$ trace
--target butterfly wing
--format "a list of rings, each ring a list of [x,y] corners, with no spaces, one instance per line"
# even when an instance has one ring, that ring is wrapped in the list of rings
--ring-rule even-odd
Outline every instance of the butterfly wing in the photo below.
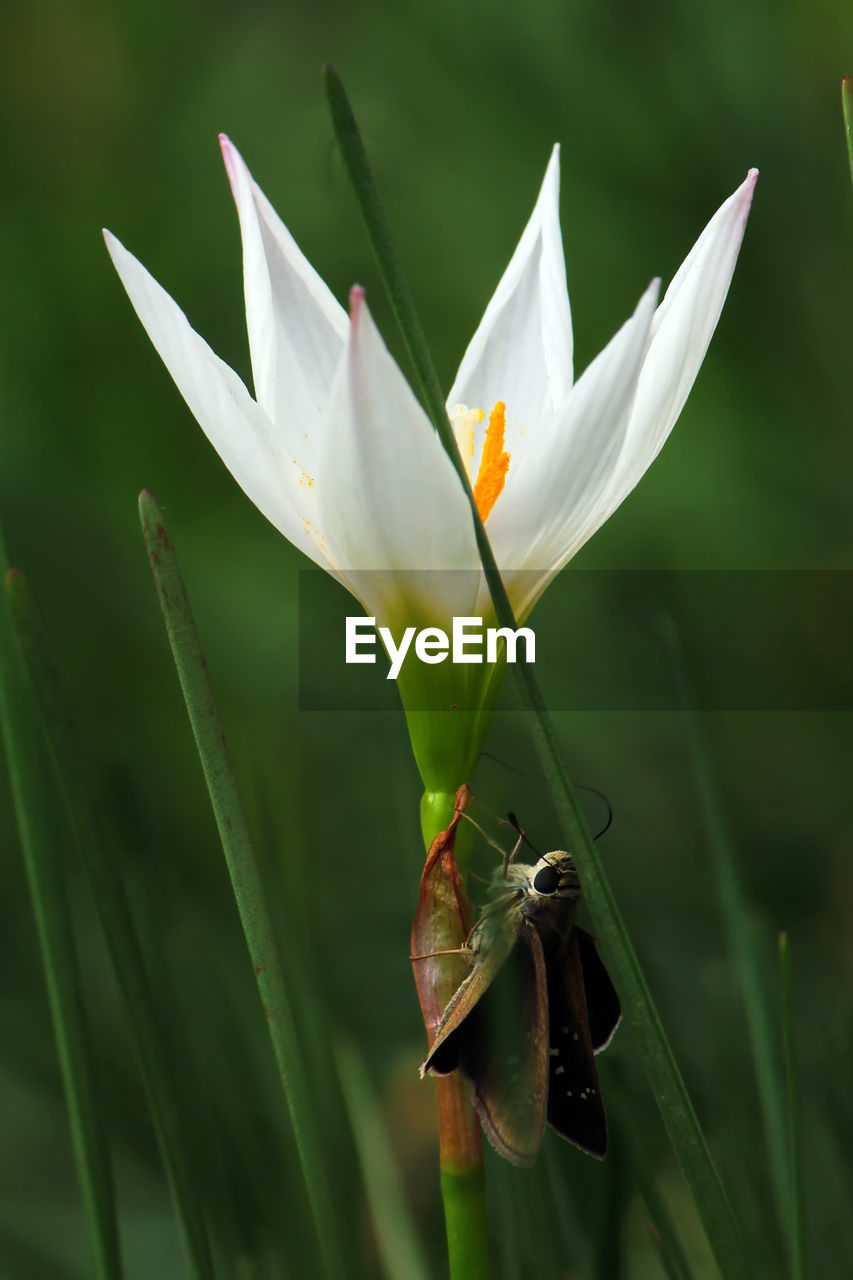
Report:
[[[573,928],[569,936],[549,961],[547,990],[550,1010],[550,1045],[547,1120],[562,1137],[591,1155],[603,1159],[607,1145],[606,1119],[600,1092],[585,991],[585,973],[582,962],[582,945],[577,928]]]
[[[597,1053],[608,1045],[621,1019],[621,1005],[609,974],[598,953],[593,937],[583,929],[576,927],[575,934],[577,938],[583,975],[583,981],[590,1033],[593,1049]]]
[[[471,1039],[470,1055],[459,1064],[474,1084],[474,1105],[486,1135],[498,1154],[522,1167],[533,1163],[541,1145],[546,1118],[548,1083],[548,1016],[547,977],[541,940],[536,930],[526,924],[521,930],[520,938],[478,1008],[482,1025]]]
[[[497,938],[493,945],[477,956],[471,970],[458,987],[442,1013],[430,1051],[420,1069],[421,1078],[427,1073],[439,1076],[447,1075],[460,1066],[463,1048],[480,1024],[480,1017],[476,1012],[479,1004],[511,950],[510,939]]]
[[[547,977],[541,942],[534,928],[522,922],[516,945],[497,943],[491,946],[460,986],[444,1012],[431,1050],[421,1071],[444,1075],[458,1067],[472,1083],[474,1105],[487,1137],[501,1156],[519,1165],[531,1165],[539,1149],[545,1122],[548,1066],[547,1049],[548,1037]]]

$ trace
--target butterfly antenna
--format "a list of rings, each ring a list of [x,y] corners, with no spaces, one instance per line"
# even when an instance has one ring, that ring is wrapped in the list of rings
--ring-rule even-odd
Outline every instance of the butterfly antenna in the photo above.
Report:
[[[511,861],[518,849],[522,843],[526,844],[536,856],[538,858],[542,856],[539,851],[533,844],[520,824],[516,814],[512,811],[508,811],[506,818],[501,820],[506,825],[508,825],[515,830],[518,836],[518,840],[508,861]]]
[[[488,759],[499,765],[506,770],[518,776],[541,782],[543,778],[541,773],[522,769],[510,763],[498,756],[488,751],[483,751],[480,755],[480,759]]]
[[[603,803],[607,811],[607,820],[605,824],[592,839],[596,841],[608,831],[613,821],[613,809],[606,795],[599,790],[593,787],[580,784],[576,784],[577,789],[581,789],[598,797]]]

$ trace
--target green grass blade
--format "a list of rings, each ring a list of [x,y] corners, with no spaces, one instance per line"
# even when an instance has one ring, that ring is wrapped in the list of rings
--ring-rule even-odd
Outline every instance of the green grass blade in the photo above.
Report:
[[[617,904],[568,775],[559,740],[531,665],[513,664],[527,720],[567,848],[571,849],[607,964],[621,995],[625,1016],[632,1026],[645,1070],[671,1142],[695,1202],[713,1254],[725,1280],[747,1280],[750,1274],[737,1224]],[[435,369],[419,322],[410,326],[410,316],[417,316],[350,105],[338,75],[327,66],[324,77],[335,131],[402,333],[413,359],[428,413],[460,477],[470,505],[479,552],[499,626],[517,630],[517,624],[450,427]]]
[[[845,75],[842,80],[842,106],[846,141],[851,178],[853,181],[853,77]]]
[[[42,1232],[43,1247],[39,1247],[30,1239],[23,1239],[5,1223],[0,1223],[0,1258],[4,1267],[0,1273],[4,1280],[80,1280],[81,1274],[79,1269],[66,1260],[59,1262],[54,1259]]]
[[[430,1269],[419,1240],[402,1189],[402,1181],[382,1117],[363,1063],[350,1045],[339,1041],[336,1054],[340,1080],[359,1157],[378,1246],[386,1274],[393,1280],[402,1276],[409,1280],[429,1280]]]
[[[649,1084],[674,1151],[692,1195],[712,1253],[725,1280],[748,1280],[750,1273],[740,1231],[708,1146],[608,879],[570,781],[556,733],[531,668],[521,664],[515,667],[527,706],[528,722],[567,848],[571,849],[596,928],[599,945],[620,995],[626,1019],[631,1026]]]
[[[693,1280],[693,1275],[685,1254],[670,1212],[653,1179],[646,1179],[641,1186],[641,1191],[649,1216],[650,1224],[649,1228],[653,1243],[659,1255],[667,1275],[673,1280]]]
[[[792,1274],[793,1280],[808,1280],[809,1274],[807,1239],[807,1212],[802,1152],[802,1139],[798,1068],[796,1054],[790,950],[787,935],[783,933],[779,939],[779,950],[782,1004],[782,1017],[787,1103],[789,1162],[791,1174],[791,1200],[790,1231]]]
[[[42,955],[50,1009],[92,1253],[94,1273],[98,1280],[120,1280],[122,1269],[112,1172],[107,1138],[101,1119],[96,1079],[62,856],[55,808],[61,804],[38,713],[17,646],[4,599],[0,612],[0,719],[15,812]],[[0,557],[6,559],[0,543]]]
[[[428,413],[467,490],[472,492],[449,421],[441,386],[403,267],[395,248],[393,234],[378,191],[356,121],[340,78],[333,67],[327,64],[323,68],[325,89],[342,157],[359,202],[380,272],[418,380]]]
[[[774,1013],[770,1007],[757,939],[739,874],[734,842],[724,813],[704,725],[698,713],[683,655],[673,623],[667,618],[662,627],[673,665],[687,728],[707,837],[714,864],[732,971],[740,985],[757,1084],[769,1164],[779,1223],[783,1233],[791,1212],[789,1189],[784,1099],[778,1052]]]
[[[611,1094],[608,1090],[608,1109],[614,1116],[616,1133],[627,1148],[629,1165],[649,1216],[649,1227],[652,1241],[670,1280],[693,1280],[693,1275],[669,1207],[659,1187],[655,1172],[645,1146],[636,1133],[636,1126],[629,1109],[623,1073],[617,1064],[610,1063],[606,1078],[621,1086]]]
[[[621,1280],[627,1268],[625,1247],[626,1222],[633,1189],[629,1183],[628,1151],[621,1132],[617,1130],[608,1137],[607,1158],[604,1169],[604,1184],[594,1239],[595,1257],[595,1280]]]
[[[561,1251],[567,1272],[571,1275],[585,1276],[594,1274],[593,1249],[589,1222],[584,1219],[576,1203],[575,1195],[566,1178],[564,1168],[557,1154],[556,1143],[545,1141],[540,1157],[544,1162],[548,1195],[546,1206],[547,1216],[552,1223],[557,1247]]]
[[[663,1270],[668,1280],[685,1280],[684,1274],[679,1268],[677,1262],[671,1254],[667,1253],[662,1240],[654,1226],[649,1224],[649,1237],[661,1264]]]
[[[523,1246],[520,1225],[523,1212],[518,1203],[521,1189],[513,1175],[516,1171],[503,1162],[494,1162],[488,1173],[488,1215],[491,1231],[493,1265],[497,1280],[524,1280],[522,1250]],[[543,1273],[547,1274],[547,1255],[541,1259]],[[524,1223],[528,1230],[530,1223]]]
[[[681,1072],[677,1064],[602,863],[589,832],[565,766],[556,732],[530,668],[516,665],[528,709],[528,723],[567,847],[571,849],[582,883],[584,894],[595,923],[598,942],[621,998],[624,1015],[631,1026],[649,1084],[660,1111],[665,1128],[693,1198],[712,1253],[725,1280],[750,1280],[751,1273],[737,1221],[711,1156]]]
[[[216,821],[295,1136],[327,1275],[341,1278],[345,1273],[335,1214],[332,1209],[315,1110],[312,1105],[289,998],[257,864],[206,665],[175,552],[166,529],[163,515],[154,495],[144,490],[139,499],[140,519],[165,624]]]
[[[658,1187],[656,1180],[635,1151],[632,1157],[633,1166],[637,1177],[639,1189],[648,1213],[652,1240],[668,1276],[675,1280],[693,1280],[693,1274],[682,1245],[674,1220],[667,1204]]]
[[[132,1034],[155,1127],[194,1276],[201,1280],[213,1280],[214,1273],[203,1213],[191,1179],[181,1117],[172,1082],[169,1063],[130,908],[112,850],[108,850],[82,750],[39,611],[22,573],[13,570],[6,579],[13,622],[36,696],[56,775],[65,801],[72,831],[90,882]]]

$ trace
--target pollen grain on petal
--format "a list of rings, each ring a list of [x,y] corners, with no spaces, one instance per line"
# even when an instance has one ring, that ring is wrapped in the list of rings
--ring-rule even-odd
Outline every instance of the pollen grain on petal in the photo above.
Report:
[[[476,438],[476,428],[486,415],[481,408],[470,408],[464,404],[457,404],[450,411],[451,422],[462,459],[469,477],[472,478],[472,472]]]
[[[474,488],[474,496],[482,521],[485,522],[504,487],[511,457],[504,449],[506,407],[504,401],[498,401],[491,412],[484,442],[477,479]]]

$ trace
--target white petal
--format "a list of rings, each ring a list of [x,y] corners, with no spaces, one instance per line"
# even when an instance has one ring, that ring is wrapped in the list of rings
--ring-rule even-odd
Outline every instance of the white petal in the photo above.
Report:
[[[224,134],[220,136],[222,153],[239,216],[243,246],[244,282],[248,334],[257,399],[291,447],[298,451],[309,471],[314,469],[318,444],[317,433],[350,324],[345,312],[303,254],[252,177],[239,152]]]
[[[460,482],[435,430],[380,337],[359,288],[351,292],[351,325],[349,342],[336,379],[326,419],[324,447],[328,452],[328,462],[321,469],[329,484],[318,484],[319,517],[333,562],[339,566],[351,591],[381,613],[381,600],[438,601],[445,612],[465,611],[465,600],[470,602],[474,577],[479,564],[470,513]]]
[[[624,500],[657,456],[679,416],[701,366],[722,309],[738,257],[758,173],[753,168],[746,179],[711,219],[674,277],[654,318],[652,340],[639,382],[636,399],[619,463],[602,507],[600,523]]]
[[[522,427],[532,436],[543,417],[563,402],[572,384],[572,329],[559,218],[559,148],[554,146],[537,203],[510,262],[465,353],[447,403],[451,406],[462,403],[484,409],[487,414],[498,400],[506,404],[507,446],[517,448],[517,434]]]
[[[499,498],[486,525],[500,566],[519,570],[505,574],[512,601],[521,615],[525,615],[548,582],[589,537],[595,526],[596,511],[622,448],[648,346],[660,281],[653,281],[639,302],[633,314],[579,378],[557,418],[545,449],[523,455],[514,474],[512,459],[505,492]]]
[[[329,568],[304,521],[297,499],[304,470],[286,451],[267,415],[253,400],[240,378],[212,350],[191,326],[183,312],[140,263],[107,231],[103,232],[110,256],[139,318],[189,408],[229,470],[253,503],[290,541],[324,568]]]

